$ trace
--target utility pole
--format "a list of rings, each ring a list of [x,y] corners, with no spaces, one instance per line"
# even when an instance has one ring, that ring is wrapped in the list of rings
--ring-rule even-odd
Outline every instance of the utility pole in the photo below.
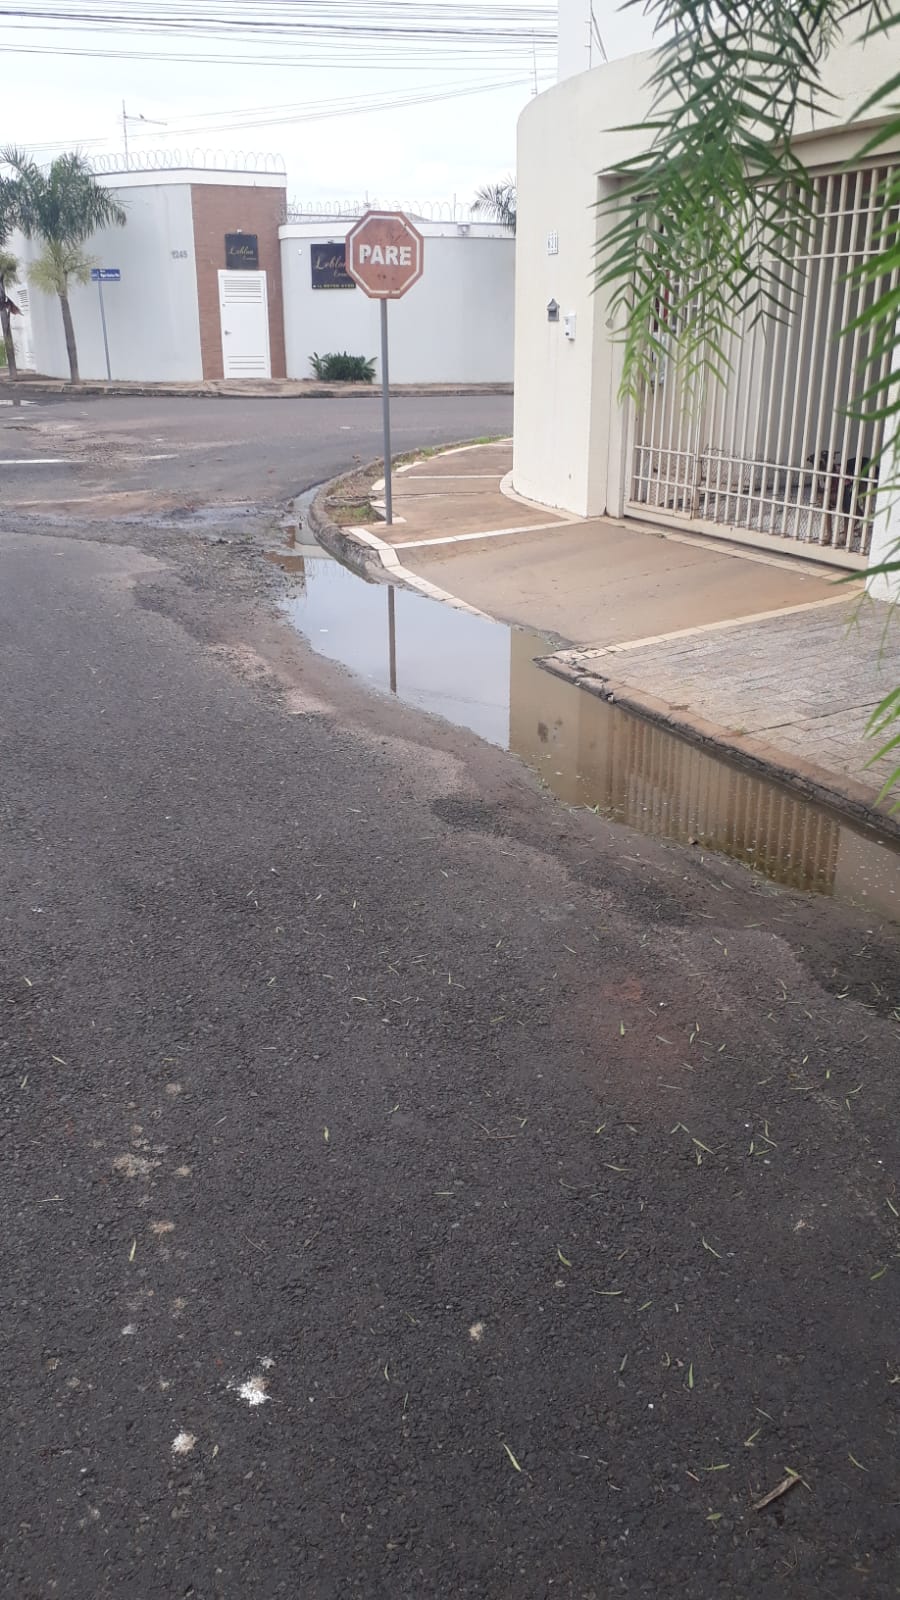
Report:
[[[162,126],[166,126],[166,122],[161,119],[148,118],[142,114],[128,114],[126,107],[126,101],[122,99],[122,121],[124,148],[125,164],[126,171],[130,170],[130,161],[128,137],[128,123],[131,121]]]

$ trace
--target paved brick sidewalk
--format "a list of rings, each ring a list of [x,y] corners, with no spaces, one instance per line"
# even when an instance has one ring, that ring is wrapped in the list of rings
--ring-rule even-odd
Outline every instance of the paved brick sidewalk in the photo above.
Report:
[[[877,747],[865,734],[865,724],[876,703],[900,681],[900,616],[893,616],[890,607],[864,597],[761,621],[737,621],[726,627],[619,650],[565,652],[565,659],[574,666],[665,703],[668,709],[717,726],[740,747],[770,746],[784,758],[819,767],[875,796],[893,764],[868,765]]]

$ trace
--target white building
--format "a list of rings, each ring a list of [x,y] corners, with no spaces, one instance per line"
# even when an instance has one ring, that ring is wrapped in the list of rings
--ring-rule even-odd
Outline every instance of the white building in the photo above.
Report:
[[[284,376],[283,320],[278,235],[286,201],[284,173],[186,169],[166,171],[129,171],[100,177],[126,211],[126,225],[101,230],[84,247],[102,268],[121,276],[102,285],[111,375],[117,380],[188,381],[210,378]],[[32,366],[44,375],[69,377],[60,307],[57,298],[29,288],[27,299],[29,326],[22,330],[23,343],[30,336]],[[98,285],[71,286],[70,299],[82,378],[106,379],[107,373]],[[13,247],[23,263],[26,286],[29,265],[41,251],[40,241],[16,239]],[[233,270],[235,261],[247,262],[249,270]],[[244,246],[244,254],[235,255],[235,244]]]
[[[112,173],[99,176],[125,210],[126,225],[102,230],[86,242],[85,250],[108,275],[102,284],[71,285],[70,298],[82,379],[100,379],[111,378],[141,382],[311,377],[310,355],[337,351],[377,358],[380,346],[379,309],[343,272],[316,269],[313,262],[338,260],[355,217],[311,219],[287,224],[286,176],[280,172],[183,168]],[[394,383],[510,384],[513,376],[515,239],[506,228],[477,220],[433,222],[415,219],[425,241],[425,274],[406,296],[391,307],[391,378]],[[50,376],[69,377],[60,303],[28,285],[28,268],[42,249],[39,241],[17,237],[12,245],[23,264],[23,283],[15,297],[24,314],[14,322],[22,367]]]
[[[891,537],[884,490],[878,494],[878,428],[849,420],[844,413],[864,371],[865,339],[836,337],[853,315],[859,293],[847,273],[864,256],[876,224],[879,180],[898,152],[889,148],[862,162],[852,159],[872,130],[853,123],[857,109],[900,64],[900,39],[892,33],[866,46],[845,42],[832,51],[825,66],[829,116],[800,117],[796,149],[814,176],[821,222],[809,253],[796,259],[794,307],[787,317],[737,329],[729,347],[733,375],[724,389],[712,384],[700,414],[685,420],[674,362],[660,363],[655,381],[635,406],[618,402],[621,358],[605,294],[594,292],[593,264],[605,220],[597,201],[616,192],[612,166],[647,149],[650,136],[640,127],[650,112],[651,54],[636,55],[566,77],[589,52],[588,0],[560,0],[560,83],[529,103],[519,122],[516,338],[515,488],[535,501],[588,516],[602,514],[667,524],[858,568],[885,550]]]
[[[392,383],[510,383],[513,373],[515,242],[508,229],[482,221],[434,222],[412,218],[424,239],[425,271],[419,282],[390,308],[390,374]],[[379,305],[356,286],[343,269],[345,240],[354,218],[308,220],[283,226],[280,233],[285,304],[287,377],[302,379],[311,376],[310,355],[343,350],[374,359],[380,350]]]

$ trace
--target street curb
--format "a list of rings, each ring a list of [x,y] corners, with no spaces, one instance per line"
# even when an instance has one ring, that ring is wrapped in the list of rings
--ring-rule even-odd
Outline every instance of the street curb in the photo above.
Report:
[[[346,471],[326,483],[319,489],[307,509],[307,523],[317,542],[334,558],[367,581],[380,581],[385,568],[375,549],[352,532],[335,523],[328,515],[326,509],[326,502],[351,475]],[[352,476],[362,478],[376,472],[383,464],[380,457],[353,471]]]
[[[16,380],[0,379],[0,387],[25,399],[42,395],[76,398],[96,398],[100,397],[305,400],[314,399],[382,399],[381,385],[323,385],[312,382],[307,386],[299,387],[305,380],[295,380],[296,387],[267,389],[251,381],[244,384],[213,380],[194,385],[161,384],[89,380],[75,385],[66,380],[20,378]],[[391,394],[396,398],[486,397],[493,395],[513,395],[513,384],[497,385],[392,385]]]
[[[383,457],[361,467],[341,474],[322,487],[311,502],[306,513],[308,526],[318,543],[341,564],[368,582],[398,585],[408,588],[430,599],[437,600],[486,621],[495,622],[494,618],[416,574],[402,564],[395,548],[368,529],[349,530],[333,522],[326,511],[327,500],[347,478],[364,477],[383,468]],[[401,463],[408,458],[405,454],[395,459]],[[447,451],[456,447],[448,444]]]
[[[542,669],[582,690],[658,726],[717,757],[794,790],[804,798],[900,841],[900,820],[873,804],[870,791],[850,779],[838,782],[830,771],[798,758],[793,765],[786,765],[783,751],[749,736],[728,736],[719,725],[698,717],[690,719],[674,714],[666,702],[626,684],[577,668],[553,653],[536,661]]]

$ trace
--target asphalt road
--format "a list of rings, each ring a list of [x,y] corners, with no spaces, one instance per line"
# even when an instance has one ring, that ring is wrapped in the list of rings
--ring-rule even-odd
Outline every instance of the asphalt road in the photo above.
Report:
[[[18,1600],[286,1600],[692,1596],[897,1596],[899,1365],[897,935],[850,910],[777,891],[734,865],[649,841],[554,802],[512,756],[365,690],[287,631],[273,609],[281,580],[252,538],[213,542],[206,527],[8,509],[0,517],[0,1123],[3,1155],[1,1592]],[[339,403],[297,407],[318,437],[297,476],[322,476],[341,456]],[[483,428],[462,403],[427,425],[456,435]]]
[[[381,395],[367,397],[315,401],[274,399],[44,399],[18,408],[0,408],[0,506],[18,505],[27,511],[65,510],[83,517],[190,511],[211,504],[232,506],[274,504],[354,464],[371,461],[382,454]],[[391,409],[395,452],[466,438],[509,434],[512,426],[512,397],[490,395],[479,398],[395,398]]]

